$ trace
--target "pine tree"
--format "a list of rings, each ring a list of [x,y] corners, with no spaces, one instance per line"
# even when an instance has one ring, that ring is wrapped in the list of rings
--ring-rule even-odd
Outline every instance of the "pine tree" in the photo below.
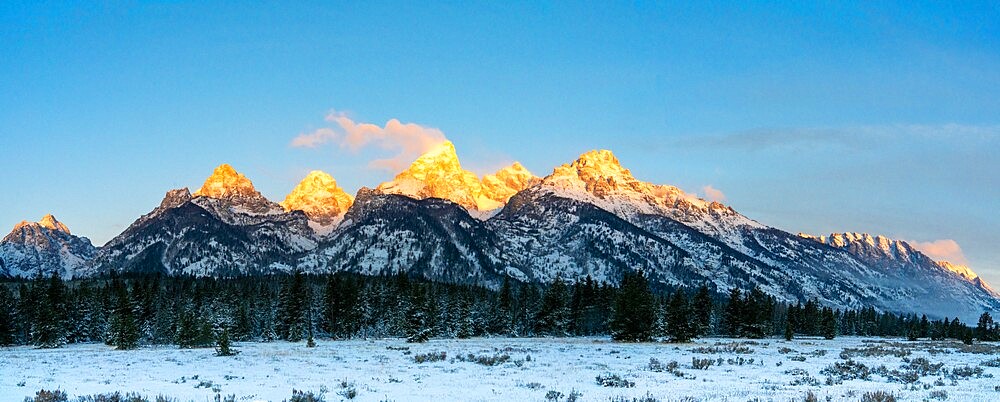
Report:
[[[307,323],[307,341],[306,345],[308,348],[312,348],[316,347],[314,336],[314,329],[313,310],[312,305],[310,302],[307,308],[307,316],[308,314]]]
[[[222,328],[222,329],[217,336],[216,341],[216,356],[233,356],[240,352],[231,348],[229,333],[228,328]]]
[[[57,271],[46,281],[39,277],[36,281],[36,287],[44,289],[32,328],[32,340],[35,345],[42,348],[54,348],[62,346],[66,341],[66,288]]]
[[[813,299],[806,302],[802,312],[802,319],[799,323],[801,326],[802,333],[808,336],[815,336],[820,334],[819,325],[821,318],[821,311],[817,300]]]
[[[957,316],[950,322],[949,333],[951,338],[956,339],[962,339],[965,334],[963,330],[965,326],[963,323],[962,324]]]
[[[15,301],[12,294],[5,285],[0,284],[0,346],[9,346],[15,344],[16,328],[14,324],[16,319],[15,312]]]
[[[907,326],[907,341],[917,341],[919,338],[919,322],[911,321]]]
[[[178,320],[176,342],[180,348],[188,348],[207,347],[212,345],[214,341],[210,324],[204,316],[197,312],[197,308],[192,306],[184,310],[180,315]]]
[[[577,332],[581,335],[593,335],[607,332],[607,325],[610,309],[609,301],[605,293],[589,274],[584,279],[580,287],[580,304],[579,321],[577,324]]]
[[[303,275],[300,271],[296,271],[287,282],[281,293],[281,308],[279,314],[279,335],[283,339],[293,342],[298,342],[305,338],[307,334],[307,311],[310,302],[309,291]]]
[[[983,312],[979,318],[975,332],[976,338],[981,341],[991,341],[995,340],[992,335],[992,329],[994,325],[994,321],[989,312]]]
[[[610,328],[612,332],[612,339],[617,341],[640,342],[648,341],[652,338],[655,315],[654,299],[647,280],[640,270],[633,273],[627,273],[623,276],[617,297],[615,300]]]
[[[919,326],[919,332],[918,336],[921,338],[925,338],[929,337],[930,331],[930,324],[928,319],[926,315],[922,315],[921,320]]]
[[[836,318],[834,312],[832,308],[827,307],[823,309],[821,315],[820,330],[824,338],[829,340],[836,338]]]
[[[692,299],[692,305],[694,329],[694,337],[707,335],[710,331],[712,310],[713,310],[713,300],[708,286],[702,285]]]
[[[130,299],[127,287],[119,280],[115,280],[112,285],[112,290],[114,294],[114,308],[112,316],[108,343],[120,350],[134,349],[138,346],[139,336],[139,328],[134,315],[133,306]]]
[[[509,277],[505,276],[501,288],[497,297],[497,302],[495,310],[495,316],[491,322],[491,332],[495,334],[507,336],[512,335],[513,325],[513,294]]]
[[[751,291],[747,293],[743,301],[742,306],[744,314],[740,335],[749,338],[759,339],[764,337],[771,333],[770,327],[773,308],[771,300],[759,288],[755,287]]]
[[[334,275],[329,278],[324,291],[323,300],[323,327],[330,336],[341,339],[351,337],[360,329],[360,310],[358,306],[360,294],[358,282],[349,277],[343,277],[339,275]]]
[[[743,336],[743,329],[745,316],[746,312],[743,303],[743,298],[740,289],[734,287],[731,289],[723,318],[724,331],[726,335],[733,337],[738,337]]]
[[[409,304],[409,309],[406,314],[407,319],[406,330],[407,341],[413,343],[423,343],[430,339],[432,332],[432,328],[429,324],[427,309],[428,302],[425,296],[425,291],[419,287],[414,287],[412,291],[411,300]]]
[[[790,341],[793,339],[794,333],[793,324],[791,320],[789,318],[791,317],[786,317],[784,329],[784,338],[786,341]]]
[[[565,283],[557,276],[545,291],[542,301],[541,307],[536,316],[535,333],[541,335],[566,336],[569,332],[570,311],[569,310],[567,290]]]
[[[474,319],[472,315],[469,302],[465,297],[459,296],[457,303],[457,315],[455,336],[460,339],[466,339],[472,337],[474,333]]]
[[[666,332],[672,342],[682,343],[690,341],[695,334],[695,330],[692,326],[692,319],[690,306],[686,295],[682,289],[678,289],[674,293],[669,302],[666,311],[666,315],[667,325]]]

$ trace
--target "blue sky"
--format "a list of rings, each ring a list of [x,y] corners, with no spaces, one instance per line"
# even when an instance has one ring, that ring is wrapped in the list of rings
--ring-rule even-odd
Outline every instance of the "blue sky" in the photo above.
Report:
[[[794,232],[862,231],[922,242],[955,240],[973,269],[1000,285],[1000,179],[1000,7],[990,2],[866,2],[712,3],[568,3],[459,2],[424,5],[391,2],[202,4],[172,2],[89,5],[13,1],[0,6],[0,227],[53,213],[77,233],[103,243],[155,206],[168,188],[197,187],[215,166],[226,161],[251,178],[264,195],[279,201],[309,169],[325,169],[350,191],[389,179],[393,172],[369,167],[370,160],[394,156],[394,152],[374,146],[353,150],[330,144],[305,149],[289,146],[294,137],[333,125],[323,118],[334,109],[356,121],[381,125],[392,119],[438,129],[455,143],[464,164],[480,174],[516,159],[540,176],[589,149],[610,148],[638,178],[705,194],[705,186],[719,190],[727,203],[752,218]]]

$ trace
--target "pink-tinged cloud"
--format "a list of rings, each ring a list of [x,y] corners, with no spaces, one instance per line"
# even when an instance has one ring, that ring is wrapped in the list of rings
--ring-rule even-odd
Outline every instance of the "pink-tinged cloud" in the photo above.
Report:
[[[302,134],[293,139],[290,145],[294,147],[304,147],[313,148],[328,142],[332,142],[353,152],[357,152],[364,148],[372,146],[396,152],[395,157],[373,160],[368,165],[372,168],[393,171],[403,170],[408,164],[425,152],[447,139],[440,129],[424,127],[414,123],[403,123],[396,119],[390,119],[384,126],[368,123],[357,123],[342,112],[332,111],[324,119],[337,126],[333,128],[322,128],[309,133]]]
[[[941,261],[947,261],[954,264],[965,265],[969,264],[961,248],[957,242],[951,239],[942,239],[928,242],[906,241],[912,246],[934,260]]]
[[[322,128],[310,133],[301,134],[293,139],[290,146],[299,148],[303,147],[308,148],[314,148],[326,142],[336,139],[338,135],[335,131],[329,128]]]
[[[726,200],[726,196],[722,191],[715,188],[710,185],[705,185],[702,189],[704,193],[707,200],[717,202],[723,202]]]

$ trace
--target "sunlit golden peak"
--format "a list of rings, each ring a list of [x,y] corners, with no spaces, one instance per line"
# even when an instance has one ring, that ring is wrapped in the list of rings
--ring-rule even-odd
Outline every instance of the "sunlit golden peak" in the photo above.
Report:
[[[60,222],[51,214],[47,214],[37,223],[41,226],[51,230],[56,230],[61,231],[70,235],[70,231],[67,226]]]
[[[318,169],[309,173],[286,197],[280,204],[286,211],[299,210],[305,212],[310,219],[325,225],[332,223],[345,213],[353,203],[353,197],[341,189],[332,176]]]
[[[971,281],[979,277],[978,274],[965,265],[953,264],[947,261],[941,260],[943,261],[937,261],[937,265],[945,269],[961,276],[966,279]]]
[[[51,214],[46,214],[39,222],[32,222],[24,220],[14,226],[14,231],[17,231],[25,227],[42,227],[51,230],[60,231],[69,234],[71,233],[67,226],[60,222]]]
[[[456,150],[453,143],[448,140],[444,140],[444,141],[436,145],[423,154],[420,158],[432,158],[436,156],[443,155],[449,156],[453,155],[457,155]]]
[[[251,195],[256,193],[252,182],[246,177],[238,172],[229,164],[223,164],[214,169],[212,175],[208,177],[200,189],[195,192],[194,196],[202,196],[214,198],[226,198],[235,195]]]
[[[580,155],[577,161],[579,164],[602,163],[600,164],[609,163],[615,165],[620,165],[618,160],[611,150],[592,150]]]
[[[513,194],[527,187],[537,178],[517,162],[491,175],[487,175],[481,179],[475,174],[462,168],[454,146],[450,141],[444,141],[417,158],[407,169],[397,175],[392,181],[380,184],[375,191],[386,194],[399,194],[419,199],[428,198],[440,198],[449,200],[458,204],[470,211],[487,211],[494,210],[504,205]]]

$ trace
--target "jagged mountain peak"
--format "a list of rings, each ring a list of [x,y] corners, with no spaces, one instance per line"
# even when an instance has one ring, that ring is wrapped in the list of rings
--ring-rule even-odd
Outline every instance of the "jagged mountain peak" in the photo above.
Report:
[[[959,276],[970,282],[976,281],[980,276],[967,266],[951,263],[947,261],[936,261],[919,251],[906,241],[894,239],[881,235],[876,235],[860,232],[846,232],[842,233],[833,233],[828,236],[816,236],[800,233],[800,237],[811,239],[837,248],[846,249],[855,254],[860,254],[884,260],[897,260],[911,262],[929,261],[933,265]]]
[[[235,195],[253,195],[257,193],[251,181],[245,176],[234,169],[231,165],[224,163],[215,168],[212,174],[207,178],[202,186],[194,194],[195,197],[202,196],[222,199],[231,197]]]
[[[280,204],[286,211],[298,210],[303,211],[309,219],[322,225],[329,225],[339,220],[354,202],[354,198],[340,187],[332,176],[322,171],[314,170],[307,175],[286,197]]]
[[[516,193],[529,187],[541,180],[516,160],[512,164],[502,168],[492,174],[484,175],[481,181],[483,194],[488,198],[496,201],[501,204],[506,204],[509,199]]]
[[[512,195],[534,183],[535,177],[517,162],[492,175],[488,175],[481,180],[476,174],[462,168],[454,146],[450,141],[446,141],[431,149],[419,157],[405,170],[397,175],[392,181],[381,184],[375,189],[375,193],[404,195],[415,199],[434,198],[447,199],[460,205],[470,212],[482,217],[487,216],[478,212],[491,211],[503,206]]]
[[[456,148],[450,140],[446,140],[433,147],[420,156],[416,161],[438,160],[453,161],[457,163],[458,160]]]
[[[449,141],[444,141],[426,152],[420,156],[405,170],[396,176],[396,180],[410,178],[421,180],[431,179],[445,177],[452,175],[463,175],[470,174],[474,176],[471,172],[466,171],[462,168],[454,145]]]
[[[11,233],[8,237],[17,233],[27,230],[38,232],[45,230],[49,231],[60,232],[68,235],[72,234],[66,225],[59,221],[51,214],[45,214],[40,221],[34,222],[24,220],[15,225]]]
[[[862,243],[868,246],[887,250],[890,247],[900,242],[881,235],[872,235],[868,233],[858,232],[844,232],[842,233],[832,233],[827,236],[815,236],[810,234],[802,233],[797,234],[801,237],[813,240],[825,244],[840,248],[846,247],[851,244],[855,244]]]
[[[651,185],[636,180],[630,171],[622,166],[612,152],[608,150],[593,150],[583,154],[576,160],[568,164],[564,164],[554,169],[550,175],[542,180],[546,183],[560,187],[582,189],[599,197],[604,197],[614,193],[631,192],[652,192]]]
[[[611,150],[591,150],[580,155],[577,160],[573,162],[573,164],[580,165],[600,165],[615,166],[621,169],[621,166],[617,158]]]
[[[37,223],[41,226],[51,230],[55,230],[63,232],[67,234],[71,234],[71,233],[67,226],[60,222],[51,214],[47,214]]]
[[[874,257],[908,261],[923,255],[905,241],[893,239],[882,235],[876,235],[860,232],[845,232],[841,233],[832,233],[827,236],[816,236],[799,232],[800,237],[809,239],[837,248],[850,250],[854,253],[870,255]]]
[[[225,163],[215,168],[213,172],[205,181],[201,188],[193,194],[195,202],[221,215],[228,215],[230,211],[253,215],[272,214],[285,212],[281,206],[269,200],[256,190],[250,179],[237,171],[230,165]],[[183,197],[183,194],[175,194]],[[172,196],[168,192],[168,197]]]
[[[947,270],[955,273],[971,281],[972,281],[978,278],[980,276],[967,266],[958,264],[953,264],[947,261],[941,260],[942,261],[937,261],[937,265]]]
[[[192,199],[192,195],[187,187],[184,188],[169,190],[165,195],[158,209],[167,209],[176,207]]]

